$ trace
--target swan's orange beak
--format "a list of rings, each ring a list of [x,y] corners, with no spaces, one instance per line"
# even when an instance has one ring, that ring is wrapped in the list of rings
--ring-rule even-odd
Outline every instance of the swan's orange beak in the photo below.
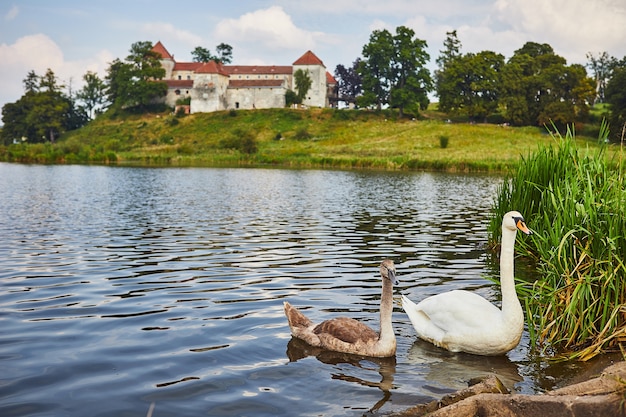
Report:
[[[534,234],[533,233],[526,225],[523,219],[517,219],[516,221],[516,225],[519,230],[528,235]]]

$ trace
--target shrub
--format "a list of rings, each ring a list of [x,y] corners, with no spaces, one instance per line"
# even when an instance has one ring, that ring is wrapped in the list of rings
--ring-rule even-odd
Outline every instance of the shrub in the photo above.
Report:
[[[294,135],[294,139],[299,140],[307,140],[311,138],[312,138],[312,134],[305,127],[301,127],[296,131]]]
[[[440,136],[439,137],[439,143],[441,148],[447,148],[449,141],[449,137],[444,135]]]

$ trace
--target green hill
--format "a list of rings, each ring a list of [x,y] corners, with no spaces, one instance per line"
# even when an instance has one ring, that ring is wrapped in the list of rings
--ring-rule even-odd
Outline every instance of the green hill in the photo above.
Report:
[[[554,140],[543,129],[530,127],[518,128],[487,124],[447,123],[442,115],[432,111],[426,112],[420,120],[398,119],[390,112],[375,112],[354,110],[312,109],[307,110],[269,109],[265,110],[244,110],[194,114],[180,117],[167,113],[113,118],[104,115],[79,130],[68,132],[55,144],[20,144],[0,147],[0,160],[16,162],[61,163],[100,163],[133,165],[198,166],[269,166],[303,168],[317,168],[403,170],[488,171],[503,172],[515,167],[521,157]],[[595,141],[588,142],[595,147]]]

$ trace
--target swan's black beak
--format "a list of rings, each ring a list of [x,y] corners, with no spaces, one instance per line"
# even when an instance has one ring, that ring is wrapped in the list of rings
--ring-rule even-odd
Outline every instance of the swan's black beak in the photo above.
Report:
[[[388,277],[394,286],[398,286],[399,284],[399,282],[396,277],[396,273],[395,270],[389,270],[388,268]]]
[[[517,228],[524,233],[528,235],[534,234],[533,233],[526,225],[523,219],[521,218],[516,218],[515,220]]]

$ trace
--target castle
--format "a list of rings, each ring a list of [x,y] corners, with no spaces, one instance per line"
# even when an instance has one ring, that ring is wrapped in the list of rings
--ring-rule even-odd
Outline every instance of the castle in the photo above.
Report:
[[[307,72],[312,81],[311,87],[302,104],[311,107],[329,107],[334,103],[336,82],[323,63],[313,52],[307,51],[290,66],[224,65],[212,61],[207,63],[197,62],[177,62],[159,40],[152,49],[162,56],[161,62],[166,74],[163,80],[169,88],[164,102],[173,108],[180,99],[190,98],[189,112],[193,113],[235,109],[285,108],[285,95],[288,90],[294,90],[294,74],[299,68]]]

